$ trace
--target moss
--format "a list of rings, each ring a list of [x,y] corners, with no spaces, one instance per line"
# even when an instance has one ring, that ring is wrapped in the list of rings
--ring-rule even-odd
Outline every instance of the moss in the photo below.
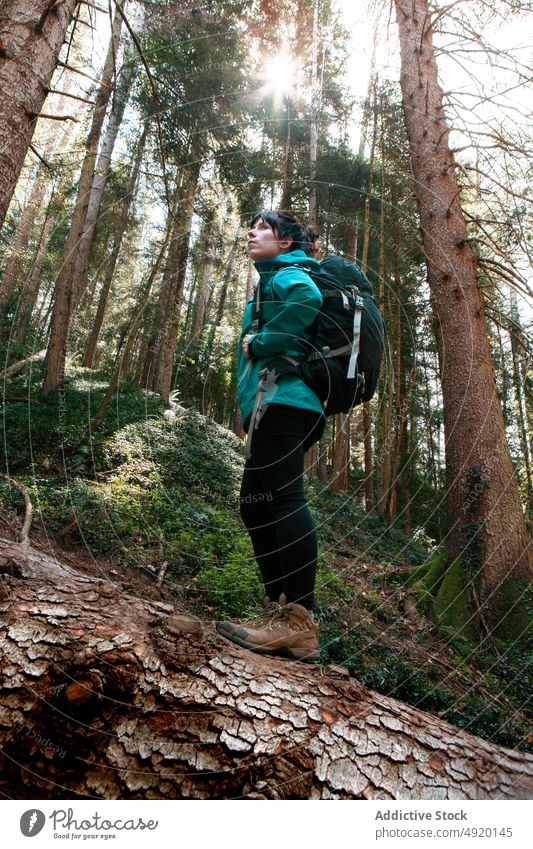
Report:
[[[464,566],[459,558],[451,563],[447,568],[435,598],[432,608],[433,617],[438,625],[453,628],[457,637],[470,641],[476,641],[478,634],[477,618],[473,611],[464,578]]]
[[[525,639],[529,633],[530,640],[532,636],[532,620],[528,608],[528,601],[531,605],[532,592],[526,580],[509,579],[504,581],[497,595],[498,622],[495,629],[495,634],[499,639],[512,641]]]
[[[406,585],[412,585],[423,579],[427,573],[435,569],[441,567],[444,557],[443,555],[439,555],[429,561],[427,561],[412,569],[402,572],[402,577],[404,577]]]
[[[429,612],[434,598],[440,586],[445,570],[445,559],[443,554],[417,568],[414,572],[412,578],[408,583],[413,585],[417,593],[417,605],[420,612],[425,613]]]

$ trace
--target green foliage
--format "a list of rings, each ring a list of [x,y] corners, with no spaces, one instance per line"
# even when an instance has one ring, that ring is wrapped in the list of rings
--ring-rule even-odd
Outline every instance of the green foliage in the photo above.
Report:
[[[417,564],[427,557],[427,548],[395,527],[386,527],[376,514],[366,514],[362,508],[355,507],[349,494],[342,493],[332,494],[315,479],[310,479],[306,484],[309,500],[313,507],[321,539],[326,547],[342,549],[343,544],[354,545],[368,557],[386,560],[393,560],[396,564],[406,566]]]
[[[46,395],[42,393],[43,364],[39,363],[30,370],[17,375],[7,381],[5,394],[4,415],[5,440],[4,445],[5,463],[8,469],[14,470],[31,466],[38,471],[61,468],[67,472],[82,465],[99,464],[101,447],[108,436],[128,422],[137,421],[156,415],[161,409],[160,398],[133,385],[122,384],[105,418],[101,430],[93,431],[92,422],[109,384],[109,378],[103,373],[67,365],[63,389]],[[28,403],[9,401],[13,397],[28,398]]]
[[[391,641],[361,612],[359,626],[348,628],[340,615],[330,612],[321,622],[322,662],[344,665],[358,681],[375,690],[437,715],[473,734],[478,735],[496,744],[528,751],[532,750],[526,719],[521,709],[527,705],[533,685],[531,653],[507,646],[505,654],[499,657],[488,651],[478,656],[459,641],[453,643],[456,672],[447,673],[443,684],[441,668],[427,662],[422,670],[416,658],[410,658],[409,644],[397,651],[396,633],[391,633]],[[428,634],[421,630],[418,642],[424,642]],[[376,604],[377,599],[370,594],[370,608]],[[500,651],[505,647],[500,642]]]
[[[147,459],[157,466],[163,484],[177,487],[185,493],[198,492],[207,501],[236,501],[239,482],[237,467],[242,450],[242,444],[235,435],[192,410],[186,411],[181,408],[175,421],[166,421],[162,419],[146,420],[140,428],[137,423],[127,426],[117,433],[106,443],[105,452],[108,465],[118,461],[123,463]]]

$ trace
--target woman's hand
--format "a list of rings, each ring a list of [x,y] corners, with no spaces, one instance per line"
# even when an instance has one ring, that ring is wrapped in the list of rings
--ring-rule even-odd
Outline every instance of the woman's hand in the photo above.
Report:
[[[246,334],[243,338],[242,343],[242,347],[244,355],[246,359],[251,359],[252,354],[250,350],[249,352],[248,341],[251,337],[252,339],[253,334]]]

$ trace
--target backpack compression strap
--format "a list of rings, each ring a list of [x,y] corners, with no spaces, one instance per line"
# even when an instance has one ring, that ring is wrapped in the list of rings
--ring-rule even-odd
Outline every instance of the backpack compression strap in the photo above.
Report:
[[[252,304],[252,333],[257,333],[261,326],[262,322],[260,288],[260,278],[255,286],[254,297]]]
[[[362,314],[364,303],[362,296],[357,295],[355,299],[356,300],[356,304],[354,312],[353,331],[353,338],[347,375],[348,379],[353,379],[355,376],[355,372],[360,346],[361,326]]]

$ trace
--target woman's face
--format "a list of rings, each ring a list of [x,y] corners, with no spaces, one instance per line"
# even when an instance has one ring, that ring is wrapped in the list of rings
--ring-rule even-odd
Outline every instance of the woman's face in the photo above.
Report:
[[[255,262],[273,259],[280,254],[285,253],[289,250],[292,243],[290,238],[279,239],[268,223],[259,218],[247,233],[248,243],[248,250],[250,258]]]

